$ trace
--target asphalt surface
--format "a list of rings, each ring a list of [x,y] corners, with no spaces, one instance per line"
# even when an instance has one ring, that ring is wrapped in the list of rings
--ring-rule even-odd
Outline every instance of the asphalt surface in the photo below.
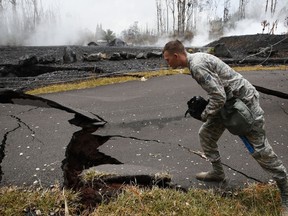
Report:
[[[201,149],[198,139],[198,131],[202,123],[190,117],[183,118],[187,107],[186,103],[193,95],[201,95],[206,97],[206,93],[201,88],[190,76],[180,74],[172,76],[153,78],[146,81],[134,81],[89,89],[42,95],[41,96],[61,104],[97,114],[108,122],[104,128],[97,130],[94,134],[103,135],[117,135],[98,148],[100,151],[128,165],[143,166],[171,174],[173,183],[179,184],[185,187],[200,187],[213,185],[195,180],[195,176],[197,172],[210,170],[211,166],[208,161],[201,157]],[[26,106],[6,104],[0,104],[0,128],[1,150],[4,150],[4,158],[1,164],[3,174],[0,186],[7,185],[51,185],[57,182],[63,183],[63,175],[60,164],[65,157],[65,150],[74,133],[81,129],[67,122],[74,115],[52,108],[41,108],[33,106]],[[227,180],[224,186],[241,186],[258,181],[267,182],[271,181],[271,176],[265,173],[249,153],[239,138],[226,131],[219,141],[219,148],[225,168]],[[287,100],[261,93],[261,104],[265,112],[267,136],[275,151],[288,168],[288,142],[288,105]],[[241,73],[253,84],[288,93],[288,76],[287,71],[259,71]]]

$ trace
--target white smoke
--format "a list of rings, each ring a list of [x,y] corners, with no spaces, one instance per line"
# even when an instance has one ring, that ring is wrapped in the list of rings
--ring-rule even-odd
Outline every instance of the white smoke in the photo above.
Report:
[[[223,36],[242,35],[267,33],[270,34],[284,34],[288,33],[288,28],[287,21],[288,13],[288,9],[287,0],[278,0],[276,9],[274,13],[271,12],[270,3],[265,13],[265,9],[266,5],[266,0],[259,0],[257,1],[249,1],[246,6],[245,15],[245,19],[237,20],[239,19],[237,14],[238,6],[234,4],[234,10],[230,11],[230,15],[235,15],[231,18],[234,20],[232,25],[228,27],[224,27]],[[203,46],[218,38],[213,38],[209,37],[210,24],[209,23],[209,16],[212,14],[203,12],[199,14],[197,21],[197,27],[193,41],[188,45],[195,46]],[[263,25],[261,24],[264,20],[268,24],[263,30]],[[222,10],[218,10],[218,17],[221,17]]]
[[[44,44],[46,45],[44,46],[61,45],[82,45],[83,41],[81,41],[82,37],[85,33],[85,29],[84,29],[80,27],[79,29],[80,23],[75,20],[69,19],[69,17],[63,17],[54,23],[40,23],[37,27],[33,35],[32,33],[29,38],[24,41],[25,45],[29,45],[40,46]],[[89,34],[89,30],[87,34]]]
[[[117,0],[98,0],[97,4],[92,0],[79,1],[65,0],[46,0],[40,1],[43,5],[41,20],[33,31],[26,27],[25,19],[29,19],[33,21],[33,6],[29,5],[25,7],[17,9],[17,17],[14,13],[7,0],[4,5],[5,11],[0,14],[0,45],[44,45],[48,46],[55,45],[73,45],[71,44],[83,45],[92,40],[95,35],[96,26],[104,20],[112,21],[119,29],[111,29],[118,34],[137,20],[135,14],[141,14],[143,20],[151,21],[152,16],[156,25],[156,9],[155,0],[149,0],[149,9],[140,8],[132,8],[131,0],[123,3]],[[273,34],[280,34],[287,33],[288,27],[284,25],[288,12],[287,0],[278,0],[276,10],[274,14],[271,13],[270,4],[266,13],[265,12],[266,0],[258,0],[256,1],[248,1],[246,9],[246,18],[239,21],[234,17],[233,27],[224,28],[224,36],[265,33],[270,33],[273,27]],[[184,41],[185,45],[202,46],[218,38],[211,38],[209,34],[210,26],[209,21],[216,17],[222,17],[223,11],[223,0],[220,0],[217,7],[211,9],[213,11],[198,11],[197,18],[197,23],[193,41],[190,43]],[[232,0],[230,15],[236,14],[238,8],[239,1]],[[164,37],[157,42],[156,46],[162,46],[170,39]],[[123,14],[120,7],[129,7],[130,13]],[[261,24],[265,19],[269,25],[265,27],[264,32]],[[103,26],[104,31],[111,26]],[[117,8],[116,12],[110,12],[115,7]],[[101,18],[95,19],[95,13]],[[149,28],[155,29],[151,23]],[[114,2],[110,6],[108,2]],[[99,7],[102,9],[95,12]],[[29,29],[26,33],[23,30]],[[142,26],[147,24],[142,22]]]
[[[196,46],[197,47],[205,45],[213,40],[209,36],[210,27],[209,22],[209,15],[207,11],[203,11],[198,14],[197,20],[196,24],[197,23],[195,35],[192,42],[192,46]]]
[[[285,19],[288,15],[287,1],[285,5],[285,0],[281,0],[277,2],[277,7],[274,13],[271,12],[270,4],[266,12],[266,4],[262,1],[249,1],[249,4],[245,12],[246,16],[245,19],[235,22],[234,28],[226,28],[224,32],[224,36],[238,35],[255,34],[263,33],[274,34],[284,34],[288,32],[288,26],[285,26]],[[262,22],[265,20],[268,25],[263,28]]]

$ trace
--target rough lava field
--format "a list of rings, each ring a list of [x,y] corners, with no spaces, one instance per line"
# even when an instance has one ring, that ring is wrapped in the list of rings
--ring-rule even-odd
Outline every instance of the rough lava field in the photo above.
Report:
[[[26,90],[49,84],[80,80],[100,76],[110,76],[114,73],[147,71],[168,68],[161,55],[162,47],[150,47],[118,46],[84,46],[24,47],[0,46],[0,88],[9,89]],[[288,35],[280,35],[259,34],[253,35],[224,37],[203,47],[187,47],[188,52],[206,51],[211,52],[222,59],[230,65],[270,65],[287,64],[288,54]]]

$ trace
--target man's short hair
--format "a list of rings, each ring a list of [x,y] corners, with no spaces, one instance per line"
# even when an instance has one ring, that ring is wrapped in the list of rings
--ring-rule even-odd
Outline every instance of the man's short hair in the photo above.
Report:
[[[175,41],[171,41],[167,43],[166,43],[165,47],[164,45],[163,54],[166,50],[167,51],[172,54],[173,53],[186,53],[185,48],[181,41],[177,40],[173,40]]]

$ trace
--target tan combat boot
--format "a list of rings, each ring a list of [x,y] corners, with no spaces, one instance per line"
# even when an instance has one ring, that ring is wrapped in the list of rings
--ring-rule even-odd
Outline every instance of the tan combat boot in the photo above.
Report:
[[[280,191],[282,205],[281,208],[282,206],[281,212],[281,216],[288,216],[288,184],[287,179],[286,179],[282,181],[278,181],[276,182],[278,187]]]
[[[225,180],[225,176],[223,168],[220,160],[216,162],[212,162],[212,164],[213,170],[211,171],[205,172],[201,172],[196,174],[196,179],[203,181],[213,181],[220,182]]]

